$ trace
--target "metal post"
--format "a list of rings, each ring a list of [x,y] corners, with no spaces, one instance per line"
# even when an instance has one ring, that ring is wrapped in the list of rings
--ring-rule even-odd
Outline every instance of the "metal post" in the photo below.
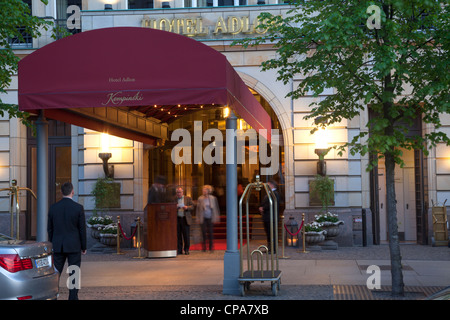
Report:
[[[43,110],[41,110],[37,121],[35,122],[37,127],[37,196],[37,227],[36,240],[39,242],[48,240],[47,228],[48,212],[48,195],[49,185],[48,178],[49,174],[48,169],[48,123],[45,118]]]
[[[142,259],[146,257],[141,256],[141,245],[142,247],[141,239],[141,235],[140,231],[141,225],[141,220],[139,216],[136,220],[137,220],[137,237],[138,253],[138,257],[135,257],[133,258]]]
[[[14,197],[15,195],[16,209],[16,239],[20,239],[20,214],[19,197],[18,189],[16,186]]]
[[[18,199],[19,194],[19,190],[26,190],[30,192],[34,197],[36,200],[36,196],[34,192],[30,189],[25,187],[21,187],[17,186],[17,181],[18,180],[14,179],[11,182],[11,187],[7,188],[4,188],[0,189],[0,193],[2,191],[9,191],[10,199],[10,237],[14,239],[14,218],[13,220],[14,214],[13,216],[14,210],[14,202],[16,202],[16,234],[15,238],[19,240],[20,222],[20,216],[19,197]]]
[[[14,189],[12,186],[10,189],[10,237],[13,238],[14,238],[14,200],[15,194]]]
[[[305,231],[306,233],[305,228],[304,222],[305,220],[305,215],[306,214],[302,213],[302,243],[303,250],[302,253],[307,253],[306,249],[305,236],[306,238]]]
[[[285,243],[286,239],[285,228],[284,215],[285,214],[281,215],[281,220],[283,224],[282,231],[282,254],[280,258],[283,259],[287,259],[291,258],[289,256],[285,256]]]
[[[120,251],[120,220],[120,216],[117,216],[117,227],[116,242],[116,246],[117,250],[116,254],[119,255],[125,254],[124,253]]]
[[[226,121],[226,201],[227,205],[226,209],[227,221],[227,249],[224,255],[224,270],[223,293],[233,295],[240,293],[240,286],[238,281],[240,269],[240,255],[238,249],[238,229],[237,225],[238,221],[237,209],[238,211],[237,190],[237,143],[236,138],[237,118],[232,110]]]

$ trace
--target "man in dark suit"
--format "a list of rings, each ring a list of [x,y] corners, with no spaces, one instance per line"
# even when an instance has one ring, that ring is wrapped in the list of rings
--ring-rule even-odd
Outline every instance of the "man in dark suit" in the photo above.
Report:
[[[182,251],[184,247],[184,252],[187,256],[189,254],[190,242],[190,226],[192,222],[192,212],[194,208],[193,202],[191,198],[187,196],[184,196],[184,192],[182,187],[178,187],[176,190],[177,216],[177,235],[178,245],[177,243],[178,254],[182,254]]]
[[[74,193],[73,186],[70,182],[66,182],[61,187],[63,198],[59,201],[50,207],[48,215],[48,237],[53,246],[54,260],[55,267],[61,275],[66,261],[68,259],[68,265],[80,267],[81,263],[81,254],[86,254],[86,228],[85,215],[83,206],[72,200]],[[69,288],[69,300],[78,300],[78,289],[76,284],[73,288]]]
[[[272,240],[270,234],[270,203],[269,199],[266,194],[259,208],[260,214],[261,212],[267,238],[268,248],[270,251]],[[275,238],[275,231],[276,233],[275,227],[276,225],[274,220],[279,221],[279,212],[280,200],[281,200],[279,192],[277,190],[278,185],[275,180],[270,180],[268,183],[269,188],[271,189],[276,198],[276,209],[277,215],[275,215],[275,207],[273,208],[273,212],[274,216],[272,217],[273,221],[272,220],[273,226],[273,235]],[[278,242],[276,239],[273,243],[274,249],[274,253],[276,253],[277,249]],[[274,201],[274,199],[271,200]]]

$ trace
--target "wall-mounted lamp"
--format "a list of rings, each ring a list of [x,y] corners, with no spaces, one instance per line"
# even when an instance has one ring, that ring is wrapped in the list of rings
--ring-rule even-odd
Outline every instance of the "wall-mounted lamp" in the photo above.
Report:
[[[326,163],[324,159],[327,153],[329,152],[330,148],[328,148],[328,134],[327,129],[324,125],[326,120],[321,117],[315,119],[315,125],[320,125],[315,134],[314,132],[316,145],[315,149],[315,153],[319,156],[319,160],[317,163],[317,174],[324,176],[326,175]]]
[[[112,9],[112,4],[106,3],[104,6],[104,10],[112,10],[113,8]]]
[[[105,175],[106,178],[114,178],[114,166],[108,164],[108,160],[111,158],[112,154],[110,153],[99,153],[99,158],[102,159],[103,163],[103,168]]]
[[[225,107],[223,110],[223,118],[228,118],[230,114],[230,109],[229,107]]]
[[[112,156],[111,152],[109,152],[109,135],[105,133],[102,133],[101,138],[101,151],[99,154],[99,158],[102,159],[103,163],[103,168],[105,175],[106,178],[114,178],[114,166],[108,164],[108,161]]]
[[[170,5],[170,3],[166,1],[165,1],[163,2],[162,3],[162,8],[171,8]]]

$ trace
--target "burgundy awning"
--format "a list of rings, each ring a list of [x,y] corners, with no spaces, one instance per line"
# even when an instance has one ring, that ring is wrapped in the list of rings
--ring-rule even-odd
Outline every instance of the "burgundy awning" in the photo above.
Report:
[[[172,33],[146,28],[121,27],[101,29],[79,33],[54,42],[36,51],[19,62],[19,110],[35,113],[44,108],[46,117],[71,123],[100,131],[102,123],[92,117],[84,123],[80,113],[73,117],[70,111],[80,108],[114,107],[129,111],[137,111],[148,117],[156,118],[164,122],[171,122],[174,117],[199,108],[220,105],[227,105],[231,108],[256,130],[267,129],[270,141],[271,118],[255,98],[223,54],[193,39]],[[150,141],[140,135],[128,134],[128,138],[148,143]],[[126,126],[117,130],[124,132],[128,130]]]

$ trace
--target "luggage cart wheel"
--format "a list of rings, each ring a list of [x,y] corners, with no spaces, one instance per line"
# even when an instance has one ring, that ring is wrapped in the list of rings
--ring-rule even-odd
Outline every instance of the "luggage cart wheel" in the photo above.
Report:
[[[272,282],[272,292],[273,296],[277,296],[278,292],[278,281],[274,281],[276,282]]]
[[[245,282],[240,284],[241,296],[244,297],[245,295]]]

